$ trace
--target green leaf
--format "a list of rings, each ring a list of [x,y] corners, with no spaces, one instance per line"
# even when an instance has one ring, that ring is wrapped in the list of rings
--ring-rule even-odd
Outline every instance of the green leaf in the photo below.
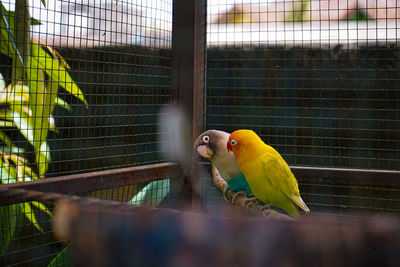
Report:
[[[17,49],[15,42],[12,35],[12,31],[14,28],[14,19],[5,8],[1,2],[0,3],[0,52],[12,58],[18,57],[19,58],[22,64],[22,58],[18,50]]]
[[[68,245],[58,254],[56,256],[50,263],[47,267],[52,267],[69,266],[71,265],[70,258],[70,253],[71,245]]]
[[[0,109],[0,118],[1,120],[5,120],[12,121],[12,119],[8,111],[9,110],[4,109]]]
[[[24,170],[25,176],[29,176],[28,177],[34,180],[38,180],[39,178],[38,176],[31,168],[26,165],[24,165]]]
[[[23,207],[22,208],[23,212],[26,218],[41,232],[43,232],[43,231],[42,227],[38,224],[35,213],[34,212],[32,208],[30,203],[27,202],[19,204]]]
[[[12,162],[15,169],[16,170],[16,174],[17,182],[22,182],[31,181],[32,179],[30,175],[31,173],[32,175],[32,171],[27,165],[27,160],[22,156],[13,153],[11,154],[6,154],[8,162]]]
[[[13,20],[15,17],[15,12],[13,11],[8,11],[2,4],[2,10],[3,14],[7,17],[11,17]],[[42,23],[36,19],[32,17],[30,19],[30,24],[33,25],[41,25]]]
[[[66,69],[71,69],[71,68],[58,51],[52,48],[52,47],[45,44],[39,42],[39,43],[43,49],[44,48],[48,50],[52,57],[58,60],[60,65]]]
[[[54,116],[50,115],[49,118],[49,123],[48,121],[49,127],[50,130],[55,130],[56,126],[55,125],[55,121]]]
[[[11,148],[15,147],[14,146],[11,140],[6,134],[5,132],[0,130],[0,140],[6,145]],[[7,153],[3,150],[0,150],[4,153]]]
[[[54,103],[50,102],[57,96],[57,92],[50,91],[55,88],[53,87],[46,88],[44,80],[44,73],[38,66],[36,61],[30,60],[27,72],[29,82],[30,94],[31,95],[29,105],[32,111],[32,116],[29,116],[29,124],[33,126],[34,144],[33,142],[35,153],[35,160],[38,165],[39,175],[41,176],[45,174],[48,168],[48,164],[50,160],[48,147],[46,142],[49,128],[49,117]]]
[[[48,142],[43,141],[41,145],[39,150],[38,152],[40,153],[36,153],[36,162],[38,165],[39,175],[41,176],[45,174],[47,170],[49,164],[51,160],[50,153],[50,149],[47,143]]]
[[[16,155],[22,154],[24,153],[24,149],[22,148],[20,148],[15,146],[11,148],[12,147],[6,146],[0,146],[0,151],[4,153],[5,154],[18,154]]]
[[[5,81],[1,73],[0,74],[0,92],[2,92],[6,87],[7,86]]]
[[[77,98],[81,101],[87,106],[88,104],[84,97],[82,92],[66,70],[65,68],[60,65],[58,60],[53,58],[48,54],[38,45],[35,42],[31,41],[31,51],[32,61],[37,61],[37,63],[41,69],[45,70],[46,74],[49,75],[50,79],[58,84],[62,87],[68,92]]]
[[[38,20],[32,17],[30,19],[30,24],[33,25],[41,25],[42,23]]]
[[[12,60],[12,76],[11,80],[12,84],[16,84],[18,81],[26,79],[25,72],[29,60],[30,32],[30,23],[29,4],[27,0],[15,0],[15,13],[10,18],[10,22],[13,18],[15,24],[11,27],[12,31],[12,36],[14,37],[15,41],[16,50],[19,58],[13,57]],[[12,37],[9,38],[13,41]]]
[[[154,207],[158,206],[161,202],[168,194],[170,190],[170,179],[163,179],[165,180],[161,180],[153,181],[149,183],[129,201],[130,204],[139,205],[153,206]]]
[[[55,104],[65,109],[70,112],[71,110],[71,108],[69,104],[62,99],[58,97],[57,97],[55,101]]]
[[[32,203],[31,204],[36,207],[40,210],[44,212],[50,216],[52,216],[52,213],[48,210],[44,204],[36,201],[32,201]]]
[[[16,180],[17,174],[16,169],[5,162],[3,158],[0,158],[0,179],[2,184],[8,184],[15,183],[18,181]]]
[[[24,165],[26,161],[25,158],[22,157],[15,154],[9,154],[9,162],[12,161],[18,168],[18,166],[22,166]]]
[[[12,204],[14,205],[2,206],[0,208],[0,235],[1,233],[0,240],[3,242],[0,242],[0,255],[4,255],[11,242],[17,235],[21,225],[22,221],[22,215],[20,210],[16,204]]]
[[[34,133],[34,127],[28,123],[28,122],[25,117],[22,117],[20,113],[12,110],[10,110],[9,113],[15,125],[20,131],[23,136],[33,145],[31,146],[35,146]]]
[[[49,118],[49,130],[50,130],[56,133],[60,133],[59,132],[56,128],[54,116],[51,115]]]
[[[2,104],[9,103],[7,104],[18,106],[29,101],[29,87],[20,83],[17,84],[11,87],[11,84],[4,89],[4,90],[0,92],[0,104]]]
[[[26,85],[20,83],[18,84],[17,84],[12,88],[12,92],[10,93],[21,96],[27,99],[28,102],[29,100],[30,88]]]
[[[48,111],[49,113],[49,124],[50,122],[50,116],[51,118],[56,104],[58,92],[58,87],[59,87],[58,83],[53,81],[50,76],[50,78],[46,85],[48,93],[47,95],[46,93],[46,103],[50,103],[49,104],[50,107]],[[55,127],[55,122],[54,125]]]
[[[14,123],[10,121],[0,120],[0,127],[14,127]]]

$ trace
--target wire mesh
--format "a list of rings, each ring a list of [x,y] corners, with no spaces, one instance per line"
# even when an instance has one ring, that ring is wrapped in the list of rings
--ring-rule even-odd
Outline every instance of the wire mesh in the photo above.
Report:
[[[115,169],[166,161],[165,157],[159,154],[159,143],[164,141],[157,126],[159,112],[171,101],[171,58],[172,0],[72,1],[1,1],[0,26],[0,136],[1,144],[0,153],[1,183],[5,184],[28,181],[37,179]],[[70,264],[68,252],[62,253],[67,244],[55,240],[51,229],[48,211],[53,208],[31,202],[1,206],[1,266],[66,266]],[[128,202],[132,204],[154,206],[158,204],[167,205],[163,201],[171,191],[170,179],[149,182],[142,182],[121,187],[104,189],[83,194],[97,198]],[[78,192],[90,191],[81,188]]]
[[[32,201],[9,205],[0,206],[0,224],[1,234],[0,238],[2,252],[1,257],[1,261],[2,266],[71,266],[72,261],[71,256],[71,244],[70,240],[57,238],[54,228],[54,213],[55,203],[50,194],[46,193],[41,193],[42,199],[51,200],[46,202],[45,208],[39,209],[35,203],[40,203]],[[132,206],[161,207],[172,207],[176,205],[176,195],[171,187],[170,179],[173,177],[166,177],[167,179],[158,180],[148,183],[136,183],[121,187],[115,187],[78,194],[84,197],[88,196],[100,200],[95,203],[100,203],[104,200],[131,204]],[[80,199],[77,195],[75,199]],[[94,199],[90,200],[94,203]],[[13,198],[18,197],[18,194]],[[66,198],[67,196],[60,195]]]
[[[2,251],[2,255],[1,260],[2,266],[46,266],[61,252],[65,245],[54,237],[49,214],[50,209],[40,210],[29,207],[35,207],[34,202],[30,201],[1,207],[1,217],[0,215],[2,235],[1,237]],[[67,266],[69,262],[69,258],[64,258],[62,262],[66,265],[59,266]]]
[[[56,48],[70,68],[66,68],[72,79],[71,84],[75,81],[83,97],[88,102],[87,106],[68,90],[68,84],[59,88],[59,96],[63,103],[54,107],[54,120],[57,131],[50,131],[48,144],[52,161],[46,174],[48,177],[158,162],[162,160],[157,152],[157,116],[161,108],[171,101],[171,57],[172,1],[52,1],[44,8],[39,1],[29,1],[31,14],[42,24],[32,26],[31,34],[37,43]],[[1,72],[6,81],[10,82],[12,77],[11,62],[7,59],[13,56],[11,50],[7,53],[2,53]],[[14,2],[2,1],[6,10],[14,10]]]
[[[205,128],[214,128],[230,132],[239,128],[251,128],[283,155],[290,165],[324,167],[399,170],[400,161],[400,117],[399,100],[397,1],[225,1],[209,1],[207,33],[207,75]],[[52,1],[44,8],[39,1],[30,1],[30,13],[43,24],[31,19],[30,33],[36,43],[42,44],[43,52],[27,39],[24,24],[15,22],[29,14],[26,7],[11,12],[16,1],[2,1],[1,26],[1,78],[0,112],[2,149],[0,154],[2,183],[21,182],[39,178],[107,170],[165,161],[159,154],[157,135],[164,137],[157,129],[157,116],[162,108],[172,100],[172,0],[134,1],[88,1]],[[54,240],[47,213],[52,207],[39,206],[32,201],[17,206],[1,206],[2,245],[7,244],[1,259],[4,266],[43,266],[53,261],[60,266],[69,265],[68,251],[62,254],[67,244]],[[400,210],[400,188],[303,182],[299,186],[302,196],[313,212],[352,213],[394,213]],[[107,188],[82,194],[105,200],[127,201],[134,205],[169,206],[177,199],[170,194],[175,182],[170,177],[166,179]],[[213,186],[210,178],[203,175],[203,204],[208,210],[220,208],[222,196]],[[25,74],[29,86],[37,90],[32,92],[17,82],[25,68],[34,70]],[[12,38],[14,21],[17,33],[25,33]],[[194,108],[201,107],[199,99],[193,99]],[[32,47],[29,54],[23,46],[29,43]],[[35,57],[34,51],[38,56],[32,60],[23,60],[28,56]],[[40,105],[46,99],[51,102]]]
[[[208,5],[206,128],[223,130],[229,132],[242,128],[254,129],[265,142],[276,148],[290,165],[319,167],[400,170],[400,127],[398,34],[399,30],[397,25],[399,8],[397,1],[210,1]],[[305,200],[315,211],[338,212],[399,212],[398,188],[366,187],[306,183],[299,185]]]

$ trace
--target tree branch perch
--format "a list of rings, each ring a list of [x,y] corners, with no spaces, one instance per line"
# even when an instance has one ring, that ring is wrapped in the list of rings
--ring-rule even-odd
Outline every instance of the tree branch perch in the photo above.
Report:
[[[234,199],[233,205],[238,206],[244,209],[252,214],[269,218],[288,220],[295,220],[288,216],[273,210],[267,209],[260,205],[257,201],[250,199],[243,195],[239,195]],[[213,182],[222,193],[227,185],[227,183],[223,180],[215,166],[211,164],[211,171]],[[226,199],[230,202],[232,202],[233,197],[235,193],[229,189],[228,189],[226,193]]]

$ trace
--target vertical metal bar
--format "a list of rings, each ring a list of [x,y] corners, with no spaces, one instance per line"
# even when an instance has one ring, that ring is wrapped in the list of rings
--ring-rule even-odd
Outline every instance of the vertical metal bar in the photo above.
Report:
[[[205,99],[206,101],[205,92],[206,92],[205,87],[206,85],[205,78],[206,70],[205,72],[206,56],[206,12],[207,0],[196,0],[195,3],[195,12],[194,45],[194,70],[193,93],[193,141],[203,132],[204,128],[204,119]]]
[[[178,106],[183,109],[187,116],[191,131],[192,143],[203,130],[204,112],[205,64],[205,40],[206,26],[205,22],[206,10],[206,0],[197,0],[193,1],[181,0],[174,0],[173,5],[172,52],[172,87],[174,91],[174,97]],[[192,194],[190,186],[186,186],[185,195]]]

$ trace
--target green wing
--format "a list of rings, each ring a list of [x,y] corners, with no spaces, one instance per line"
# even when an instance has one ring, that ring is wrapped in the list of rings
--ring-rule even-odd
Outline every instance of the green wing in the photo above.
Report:
[[[290,168],[283,158],[277,153],[268,153],[264,155],[262,160],[262,164],[265,174],[265,176],[271,183],[275,188],[283,193],[305,212],[309,212],[308,208],[300,196],[297,181],[291,171]]]

